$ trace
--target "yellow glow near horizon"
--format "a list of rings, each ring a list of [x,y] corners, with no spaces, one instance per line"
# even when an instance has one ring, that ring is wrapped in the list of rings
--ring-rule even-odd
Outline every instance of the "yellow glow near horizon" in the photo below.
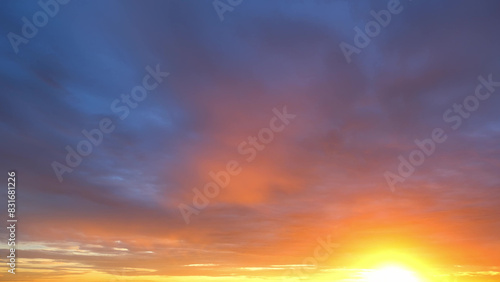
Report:
[[[385,267],[371,272],[366,275],[366,282],[421,282],[414,274],[413,272],[404,269],[399,267],[392,266],[390,267]]]

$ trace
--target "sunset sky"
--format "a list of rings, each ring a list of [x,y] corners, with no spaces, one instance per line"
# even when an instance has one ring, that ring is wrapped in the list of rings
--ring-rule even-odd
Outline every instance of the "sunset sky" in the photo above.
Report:
[[[18,1],[0,1],[0,89],[1,181],[0,276],[1,281],[71,282],[166,281],[215,281],[232,282],[285,281],[395,282],[385,277],[399,271],[412,274],[398,282],[500,282],[500,1],[406,0],[355,1],[351,0],[272,1],[260,0],[158,1],[64,0]],[[17,171],[17,274],[8,273],[7,172]],[[34,21],[43,21],[48,12],[45,25],[29,30]]]

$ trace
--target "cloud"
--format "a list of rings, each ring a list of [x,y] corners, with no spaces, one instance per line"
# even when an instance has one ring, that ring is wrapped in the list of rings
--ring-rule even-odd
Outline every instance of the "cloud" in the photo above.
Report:
[[[382,246],[407,251],[445,268],[459,264],[485,267],[498,264],[498,224],[494,215],[498,213],[498,113],[499,97],[493,96],[455,132],[449,131],[449,139],[394,195],[387,187],[382,173],[397,166],[397,156],[414,150],[413,140],[427,138],[434,127],[448,127],[441,117],[444,111],[474,92],[478,76],[491,74],[500,81],[497,54],[498,3],[415,2],[404,2],[404,11],[349,65],[337,45],[353,37],[353,28],[370,20],[370,10],[382,9],[387,1],[362,1],[356,4],[346,1],[282,2],[244,1],[221,24],[210,2],[109,1],[101,3],[71,2],[16,55],[5,40],[0,46],[2,53],[1,77],[0,132],[2,139],[1,170],[17,169],[19,177],[19,197],[20,239],[30,243],[20,252],[33,272],[59,280],[59,274],[73,271],[110,273],[119,266],[136,276],[216,275],[282,275],[271,265],[296,265],[311,254],[318,236],[331,235],[340,247],[327,263],[340,268]],[[208,172],[221,170],[230,159],[241,161],[244,171],[187,227],[176,205],[192,199],[192,189],[209,181]],[[96,128],[101,118],[111,118],[117,126],[74,172],[67,174],[63,183],[59,183],[50,165],[52,161],[64,161],[66,144],[73,146],[83,138],[81,130]],[[146,66],[158,64],[172,75],[122,122],[109,108],[112,101],[142,81]],[[238,152],[238,145],[270,122],[273,108],[285,105],[298,117],[248,164]],[[21,17],[32,14],[37,4],[7,2],[3,3],[2,34],[21,29]],[[34,267],[39,262],[48,266]]]

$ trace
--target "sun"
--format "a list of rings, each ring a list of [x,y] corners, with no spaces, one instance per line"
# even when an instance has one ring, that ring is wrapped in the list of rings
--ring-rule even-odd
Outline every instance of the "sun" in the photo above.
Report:
[[[366,282],[421,282],[413,272],[404,269],[400,267],[392,266],[388,266],[390,267],[386,267],[372,271],[366,275]]]

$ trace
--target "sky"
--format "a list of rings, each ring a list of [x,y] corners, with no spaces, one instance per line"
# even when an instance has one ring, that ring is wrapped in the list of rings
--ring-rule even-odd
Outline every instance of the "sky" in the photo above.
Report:
[[[19,1],[0,1],[0,85],[2,90],[0,108],[0,167],[6,184],[8,171],[16,171],[16,274],[8,273],[9,229],[0,227],[1,281],[367,281],[366,274],[384,264],[396,264],[417,274],[420,281],[465,282],[500,281],[500,123],[498,111],[500,104],[500,1],[407,0],[353,1],[342,0],[280,1],[248,0],[170,1]],[[3,226],[7,226],[7,188],[0,189]]]

